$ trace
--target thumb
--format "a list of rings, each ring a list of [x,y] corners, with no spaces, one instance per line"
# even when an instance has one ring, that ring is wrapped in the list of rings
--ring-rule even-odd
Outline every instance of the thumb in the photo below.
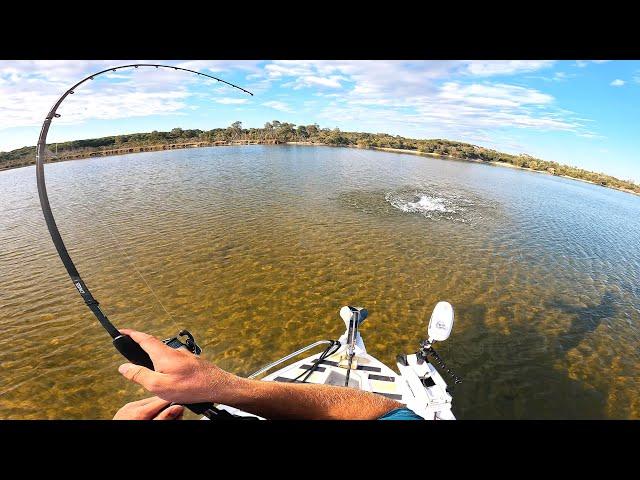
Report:
[[[180,405],[173,405],[160,412],[153,420],[177,420],[181,419],[181,418],[184,413],[184,407]]]
[[[146,389],[153,392],[158,383],[158,377],[162,375],[143,366],[127,363],[126,363],[119,366],[118,370],[124,377],[133,382],[137,383]]]

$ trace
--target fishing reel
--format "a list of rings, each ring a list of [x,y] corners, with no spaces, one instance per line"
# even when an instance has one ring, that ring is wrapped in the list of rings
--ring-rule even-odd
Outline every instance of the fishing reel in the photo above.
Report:
[[[126,358],[133,363],[154,370],[154,366],[148,354],[129,336],[122,334],[113,339],[113,343],[116,349]],[[183,348],[195,355],[200,355],[202,351],[201,347],[197,344],[192,334],[188,330],[184,329],[179,332],[177,336],[171,337],[163,340],[163,343],[172,348],[176,349]],[[180,337],[187,337],[184,341]]]
[[[113,344],[120,353],[133,363],[144,366],[154,371],[154,366],[148,354],[129,335],[121,335],[113,339]],[[164,344],[172,348],[177,349],[183,348],[197,356],[202,352],[201,348],[196,342],[192,334],[187,330],[183,329],[175,336],[163,340]],[[183,405],[196,414],[201,414],[212,420],[226,420],[236,418],[227,411],[216,408],[214,404],[206,402],[205,403],[189,404]]]
[[[171,337],[163,340],[163,343],[170,347],[175,349],[184,348],[193,354],[197,356],[201,355],[202,349],[198,345],[195,340],[192,334],[188,330],[184,329],[179,332],[177,336]],[[186,337],[186,341],[183,342],[179,337]]]

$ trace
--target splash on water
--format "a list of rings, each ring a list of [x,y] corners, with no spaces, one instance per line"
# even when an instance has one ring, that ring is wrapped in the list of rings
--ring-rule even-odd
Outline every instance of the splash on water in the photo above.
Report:
[[[464,222],[468,221],[468,211],[474,204],[466,196],[447,189],[441,189],[434,187],[418,187],[416,188],[403,188],[385,193],[384,200],[394,208],[403,212],[413,214],[418,214],[430,219],[441,218],[455,221]]]
[[[393,189],[375,190],[354,190],[341,193],[337,199],[343,206],[360,211],[367,214],[382,215],[412,215],[421,217],[431,220],[445,220],[462,223],[475,224],[497,213],[497,206],[495,202],[472,191],[462,190],[459,186],[445,185],[411,185],[398,187]]]
[[[385,200],[398,209],[404,212],[415,213],[422,213],[424,214],[432,212],[455,212],[455,209],[445,205],[444,199],[427,195],[421,195],[417,201],[408,201],[404,199],[396,197],[391,193],[387,193],[385,196]]]

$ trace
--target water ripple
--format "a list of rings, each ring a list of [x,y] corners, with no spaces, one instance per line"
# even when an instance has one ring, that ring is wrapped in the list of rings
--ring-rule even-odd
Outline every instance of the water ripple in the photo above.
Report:
[[[205,346],[204,356],[225,368],[244,375],[306,343],[342,334],[343,325],[336,312],[344,303],[362,304],[372,312],[362,332],[369,351],[391,366],[398,353],[415,351],[436,301],[448,300],[455,306],[457,322],[452,337],[439,348],[445,359],[466,380],[454,393],[454,409],[460,418],[640,418],[639,346],[640,342],[640,198],[587,184],[490,166],[379,152],[353,153],[352,149],[252,146],[161,152],[51,164],[46,167],[50,200],[62,234],[83,277],[116,325],[140,329],[164,338],[187,326]],[[143,395],[139,388],[123,381],[116,371],[120,358],[73,288],[51,242],[39,209],[33,167],[0,173],[0,326],[8,336],[21,339],[0,350],[0,418],[110,418],[120,405]],[[172,315],[158,306],[147,282]]]

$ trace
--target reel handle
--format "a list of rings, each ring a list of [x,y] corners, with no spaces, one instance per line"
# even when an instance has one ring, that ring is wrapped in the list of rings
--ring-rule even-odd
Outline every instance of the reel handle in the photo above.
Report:
[[[120,353],[132,363],[154,370],[154,366],[152,361],[148,354],[129,336],[124,334],[117,337],[113,340],[113,344]],[[218,411],[215,407],[213,403],[206,402],[204,403],[188,404],[184,406],[196,414],[202,415],[207,413],[208,410]],[[175,349],[184,347],[192,351],[188,345],[184,344],[176,337],[165,340],[164,343]]]

